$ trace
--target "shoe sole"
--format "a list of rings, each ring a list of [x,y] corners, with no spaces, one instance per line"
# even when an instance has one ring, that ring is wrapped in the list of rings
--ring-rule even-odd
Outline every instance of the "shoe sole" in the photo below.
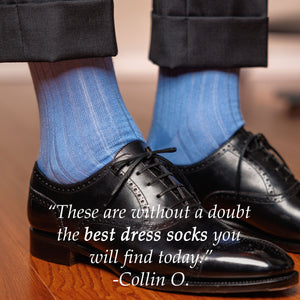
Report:
[[[298,273],[295,271],[280,275],[253,279],[206,279],[192,280],[186,279],[183,285],[175,286],[169,278],[165,277],[164,285],[155,286],[137,285],[137,286],[145,288],[163,291],[173,292],[213,294],[219,293],[239,293],[260,292],[284,290],[293,286],[298,283]],[[73,242],[67,242],[57,241],[57,235],[48,233],[30,228],[30,250],[32,255],[38,258],[46,261],[69,266],[81,262],[86,262],[90,257],[90,253],[96,253],[103,254],[98,250],[91,247]],[[119,268],[122,265],[114,264],[106,264],[102,263],[118,276],[125,272],[130,272],[130,276],[124,276],[123,280],[130,283],[133,277],[137,276],[141,279],[142,273],[133,273],[133,271]]]
[[[266,233],[246,223],[241,223],[233,222],[228,220],[222,219],[223,222],[231,227],[240,231],[248,235],[270,241],[275,244],[277,245],[286,251],[294,253],[300,253],[300,241],[295,241],[278,237],[271,234]]]

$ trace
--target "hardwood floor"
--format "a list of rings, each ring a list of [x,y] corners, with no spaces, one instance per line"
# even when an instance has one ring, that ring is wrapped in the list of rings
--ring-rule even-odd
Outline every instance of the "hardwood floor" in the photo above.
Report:
[[[33,162],[37,158],[39,138],[37,107],[32,85],[0,85],[0,166],[1,174],[0,189],[1,193],[0,226],[0,299],[44,299],[96,299],[181,299],[225,299],[221,297],[171,294],[130,287],[120,287],[118,283],[114,283],[115,276],[106,270],[80,264],[68,267],[45,262],[30,256],[28,238],[28,223],[26,213],[26,205],[29,179]],[[290,117],[286,104],[274,96],[272,86],[248,85],[242,90],[244,115],[249,129],[264,132],[270,141],[286,159],[296,176],[300,179],[300,120],[299,116]],[[135,84],[128,82],[121,82],[121,89],[130,111],[145,135],[149,129],[155,89],[154,82]],[[300,299],[300,284],[298,286],[287,291],[275,293],[265,293],[250,295],[225,296],[228,299],[234,298],[247,299]],[[296,263],[296,269],[300,272],[300,255],[292,255]]]

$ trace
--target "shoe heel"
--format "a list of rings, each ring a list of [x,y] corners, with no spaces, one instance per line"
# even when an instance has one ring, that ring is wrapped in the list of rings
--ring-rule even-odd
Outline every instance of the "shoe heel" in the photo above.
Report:
[[[30,251],[32,255],[38,258],[46,261],[64,265],[70,266],[78,262],[75,255],[72,252],[69,247],[63,244],[63,242],[57,241],[57,237],[54,235],[46,233],[30,228]]]

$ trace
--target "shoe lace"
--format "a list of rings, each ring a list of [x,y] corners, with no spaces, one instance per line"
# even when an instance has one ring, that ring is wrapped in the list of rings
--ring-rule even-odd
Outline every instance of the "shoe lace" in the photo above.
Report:
[[[126,156],[129,154],[123,154],[117,161],[112,164],[112,169],[118,173],[123,167],[128,166],[128,168],[121,179],[119,183],[114,188],[108,201],[105,205],[107,207],[116,196],[133,173],[136,167],[142,162],[149,162],[146,164],[140,170],[136,172],[136,175],[139,175],[148,170],[155,168],[159,168],[162,174],[161,175],[157,175],[155,179],[147,183],[147,186],[150,186],[163,179],[168,177],[172,184],[164,189],[164,190],[155,196],[158,198],[160,198],[167,193],[172,191],[177,190],[182,197],[183,195],[179,188],[184,186],[183,184],[175,182],[172,178],[173,174],[172,172],[168,171],[164,168],[159,160],[161,160],[169,163],[170,162],[159,155],[159,154],[164,153],[171,153],[176,152],[176,148],[169,148],[152,151],[148,146],[145,152],[131,155],[123,159],[122,160],[122,156]],[[154,158],[160,158],[158,160]]]
[[[280,172],[285,168],[289,171],[287,176],[284,177],[284,180],[287,182],[289,178],[292,174],[289,170],[289,169],[285,161],[282,156],[278,153],[278,151],[271,146],[263,134],[259,133],[258,134],[252,135],[252,134],[245,140],[243,148],[239,158],[236,175],[236,188],[237,194],[239,197],[241,186],[241,168],[243,159],[246,155],[247,153],[251,153],[256,151],[263,150],[266,157],[264,159],[266,162],[270,160],[270,158],[274,158],[274,156],[270,151],[266,151],[266,150],[270,150],[274,152],[280,160],[279,162],[276,158],[274,161],[278,162],[278,167],[274,168],[276,172]]]

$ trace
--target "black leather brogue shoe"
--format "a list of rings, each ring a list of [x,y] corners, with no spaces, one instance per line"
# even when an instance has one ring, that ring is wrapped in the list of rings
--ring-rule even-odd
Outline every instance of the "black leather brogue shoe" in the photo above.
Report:
[[[251,209],[247,218],[246,214],[241,218],[232,219],[225,216],[224,221],[234,227],[254,236],[269,240],[279,245],[286,250],[294,252],[300,252],[300,185],[293,175],[280,155],[268,142],[262,134],[253,135],[242,128],[227,142],[211,155],[202,161],[193,165],[180,167],[192,185],[202,204],[207,209],[224,209],[219,214],[224,215],[225,209]]]
[[[84,181],[71,185],[59,185],[48,180],[35,164],[31,180],[28,207],[30,226],[31,254],[39,258],[56,263],[70,265],[77,262],[89,260],[92,264],[98,259],[119,276],[119,282],[123,285],[130,284],[152,289],[176,292],[197,293],[224,293],[281,290],[294,285],[298,279],[298,274],[293,269],[293,261],[283,250],[269,242],[240,235],[229,227],[208,216],[204,210],[201,220],[195,217],[195,212],[202,209],[196,196],[180,173],[170,172],[171,164],[157,154],[162,151],[152,151],[143,143],[135,141],[122,148],[116,155],[113,161]],[[213,234],[220,235],[220,239],[215,239]],[[108,216],[114,213],[114,219]],[[144,213],[138,217],[137,212]]]

